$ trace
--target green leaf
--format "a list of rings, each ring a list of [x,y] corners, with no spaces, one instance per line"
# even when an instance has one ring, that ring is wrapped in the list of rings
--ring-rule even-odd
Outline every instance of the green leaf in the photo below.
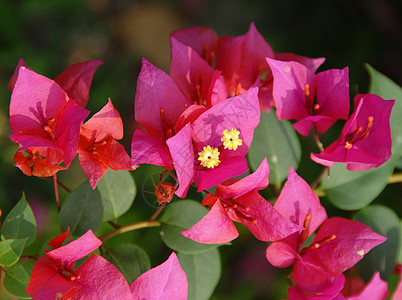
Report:
[[[398,257],[397,262],[398,264],[402,264],[402,220],[400,220],[399,233],[400,233],[399,244],[400,242],[398,249]]]
[[[187,254],[194,254],[208,251],[219,246],[218,244],[201,244],[194,241],[183,236],[180,232],[188,229],[198,222],[209,211],[199,203],[193,200],[181,200],[171,203],[166,207],[162,216],[159,221],[161,222],[160,231],[161,238],[168,247],[179,252]]]
[[[221,276],[221,262],[218,249],[213,249],[207,252],[196,254],[188,254],[178,253],[178,258],[182,268],[186,273],[188,284],[188,300],[198,300],[209,299],[218,283]]]
[[[109,169],[107,173],[98,181],[97,188],[100,193],[103,206],[103,221],[108,221],[112,220],[117,221],[117,218],[126,212],[131,206],[134,200],[136,193],[136,186],[134,181],[129,171],[116,171]]]
[[[0,265],[7,266],[11,266],[15,264],[17,262],[21,255],[25,245],[27,239],[9,239],[0,242]]]
[[[34,264],[34,261],[30,260],[25,261],[21,261],[5,271],[6,274],[4,278],[4,286],[7,291],[14,296],[20,298],[24,299],[28,299],[32,298],[24,291],[28,285]]]
[[[98,190],[92,190],[91,186],[86,182],[70,194],[61,208],[59,216],[59,221],[64,231],[69,227],[73,235],[82,235],[90,229],[95,232],[100,226],[102,222],[103,213],[103,209],[100,195]]]
[[[1,227],[1,235],[2,239],[27,239],[25,247],[26,246],[30,245],[34,240],[36,236],[36,222],[32,210],[26,200],[24,193],[19,201],[10,212],[7,216],[4,222]]]
[[[105,249],[104,256],[107,260],[116,266],[125,277],[130,284],[135,281],[136,278],[151,268],[150,260],[146,252],[141,248],[135,245],[131,244],[124,244],[109,249],[107,248]]]
[[[399,219],[395,212],[389,208],[381,205],[372,205],[363,209],[356,214],[355,219],[367,225],[374,231],[388,238],[385,242],[374,248],[356,265],[357,270],[364,280],[368,281],[372,275],[377,270],[379,270],[382,278],[386,281],[391,274],[398,257],[397,256],[399,251],[398,247],[400,244],[400,230]]]
[[[392,149],[393,155],[398,156],[402,155],[402,92],[402,88],[390,79],[376,70],[372,67],[366,63],[366,68],[370,76],[370,81],[369,92],[375,94],[376,94],[386,100],[395,99],[395,103],[393,107],[390,119],[392,140]]]
[[[260,124],[255,128],[253,141],[248,153],[248,160],[252,169],[256,170],[264,158],[267,157],[270,169],[269,181],[279,189],[283,181],[287,178],[290,165],[296,170],[301,160],[301,149],[300,142],[292,125],[288,120],[278,120],[274,110],[270,110],[272,111],[269,113],[262,112]]]
[[[393,172],[395,164],[395,159],[392,158],[383,165],[377,168],[359,172],[355,172],[347,170],[345,164],[334,163],[334,167],[330,167],[330,178],[324,177],[320,186],[324,191],[329,200],[337,207],[344,210],[358,210],[370,204],[382,191],[386,187],[389,178]]]

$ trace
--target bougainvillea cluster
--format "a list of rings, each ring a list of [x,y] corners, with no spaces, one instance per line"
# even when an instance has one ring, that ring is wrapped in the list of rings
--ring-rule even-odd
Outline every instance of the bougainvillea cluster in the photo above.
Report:
[[[11,140],[19,146],[14,158],[15,164],[26,176],[53,177],[57,186],[56,173],[67,170],[76,155],[92,189],[96,189],[108,169],[140,172],[142,164],[151,164],[162,167],[159,181],[155,185],[154,198],[160,206],[151,218],[127,230],[160,225],[158,214],[166,207],[188,196],[189,190],[203,196],[202,205],[210,210],[191,225],[177,232],[181,239],[187,239],[199,244],[217,245],[232,242],[240,235],[234,222],[244,224],[255,238],[263,242],[268,242],[265,255],[269,263],[278,268],[285,268],[289,273],[288,299],[369,299],[384,299],[388,295],[386,282],[376,272],[367,285],[357,277],[350,278],[345,271],[351,269],[373,248],[385,242],[387,238],[358,221],[336,216],[329,217],[313,188],[291,166],[287,179],[277,198],[265,199],[259,192],[269,186],[270,167],[266,157],[255,170],[249,170],[247,156],[262,114],[275,114],[278,120],[294,120],[293,127],[302,137],[313,135],[319,153],[311,153],[311,160],[324,166],[324,172],[335,163],[345,163],[348,170],[356,172],[380,167],[390,159],[392,146],[390,118],[395,100],[385,100],[374,94],[357,94],[350,105],[348,67],[317,72],[325,58],[310,58],[290,53],[275,53],[252,23],[247,33],[237,37],[218,36],[211,28],[194,27],[173,31],[170,39],[172,55],[169,75],[143,58],[135,95],[135,115],[136,127],[131,140],[131,158],[119,142],[123,137],[123,123],[110,98],[103,108],[86,121],[90,112],[86,109],[92,78],[101,61],[80,62],[69,67],[53,80],[36,73],[21,59],[8,85],[11,91],[10,114]],[[86,233],[72,241],[69,228],[47,244],[52,248],[36,260],[26,291],[33,299],[187,299],[189,272],[174,252],[159,266],[142,273],[134,282],[128,282],[121,270],[96,251],[109,236],[98,239],[93,232],[98,228],[87,228]],[[318,137],[340,120],[345,122],[339,138],[324,148]],[[89,257],[76,268],[74,263],[92,253]],[[117,227],[112,235],[126,232]],[[166,173],[171,182],[162,179]],[[400,294],[400,286],[394,297]]]

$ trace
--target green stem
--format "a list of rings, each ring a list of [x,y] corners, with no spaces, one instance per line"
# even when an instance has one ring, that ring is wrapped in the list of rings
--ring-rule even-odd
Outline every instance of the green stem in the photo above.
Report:
[[[160,226],[160,222],[155,220],[151,221],[146,220],[148,221],[144,221],[122,226],[100,237],[100,240],[103,242],[117,235],[131,231],[132,231],[143,228],[152,227],[156,227]]]

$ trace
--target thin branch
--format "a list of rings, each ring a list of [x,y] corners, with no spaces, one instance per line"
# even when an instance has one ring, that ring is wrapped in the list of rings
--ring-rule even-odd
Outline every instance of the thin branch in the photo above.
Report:
[[[141,222],[135,223],[120,227],[111,232],[108,233],[100,237],[100,240],[103,242],[117,235],[131,231],[132,231],[143,228],[152,227],[156,227],[160,226],[161,223],[158,221],[143,221]]]
[[[57,175],[55,174],[53,175],[53,179],[55,194],[56,201],[58,212],[60,212],[60,202],[58,190],[58,184]]]
[[[121,226],[120,227],[117,223],[116,225],[115,223],[111,221],[107,221],[107,223],[111,225],[114,229],[120,228]]]
[[[148,221],[154,221],[157,217],[162,211],[166,205],[166,202],[165,202],[159,207],[157,207],[159,208],[155,210],[155,211],[151,216]]]
[[[71,193],[72,192],[71,189],[67,188],[64,184],[59,181],[61,180],[57,180],[57,184],[65,190],[66,192]]]
[[[317,146],[320,152],[323,152],[324,150],[323,145],[319,139],[318,135],[318,131],[315,123],[314,125],[314,139]]]
[[[317,177],[311,184],[312,185],[310,185],[312,189],[316,188],[316,187],[321,181],[326,172],[327,172],[328,168],[329,167],[324,167],[320,173]]]

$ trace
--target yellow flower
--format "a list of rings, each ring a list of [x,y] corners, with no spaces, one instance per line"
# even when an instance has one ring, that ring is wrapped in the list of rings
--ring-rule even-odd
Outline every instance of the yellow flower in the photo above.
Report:
[[[239,137],[240,132],[234,128],[233,127],[230,131],[228,130],[224,130],[223,133],[221,140],[223,143],[225,149],[234,150],[235,150],[240,146],[242,145],[242,141]]]
[[[201,165],[208,168],[212,168],[212,169],[217,166],[218,166],[221,161],[219,159],[219,154],[218,148],[213,148],[208,145],[207,147],[203,147],[203,151],[202,151],[198,153],[199,157],[198,160],[201,161]]]

